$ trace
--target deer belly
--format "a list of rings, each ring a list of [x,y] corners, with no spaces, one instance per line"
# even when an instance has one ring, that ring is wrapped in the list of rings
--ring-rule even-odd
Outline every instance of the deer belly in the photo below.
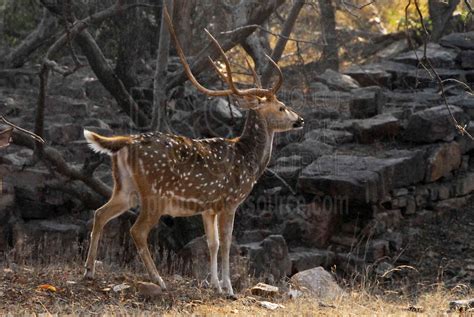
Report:
[[[173,196],[172,198],[167,200],[166,208],[165,206],[164,210],[164,214],[169,215],[176,217],[186,217],[195,215],[200,214],[211,209],[206,203],[198,199],[194,198],[190,198],[177,196]]]

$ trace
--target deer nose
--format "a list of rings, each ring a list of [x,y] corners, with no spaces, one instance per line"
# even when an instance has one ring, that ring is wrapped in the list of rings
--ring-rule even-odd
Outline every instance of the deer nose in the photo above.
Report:
[[[300,128],[304,126],[304,119],[300,117],[299,117],[295,123],[294,121],[293,128]]]

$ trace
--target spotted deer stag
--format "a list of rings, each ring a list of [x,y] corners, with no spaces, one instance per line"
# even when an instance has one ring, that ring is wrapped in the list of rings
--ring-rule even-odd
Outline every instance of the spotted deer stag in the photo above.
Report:
[[[278,66],[269,58],[278,71],[279,79],[276,85],[271,89],[262,88],[254,71],[252,70],[257,87],[248,89],[238,89],[233,81],[230,64],[223,50],[215,39],[206,31],[220,52],[226,68],[226,74],[220,71],[213,62],[215,69],[227,83],[229,88],[222,90],[211,90],[201,85],[193,75],[178,41],[169,16],[166,11],[165,17],[183,67],[189,79],[200,92],[210,96],[232,96],[238,99],[240,107],[249,111],[241,137],[229,139],[221,138],[195,139],[156,132],[134,135],[107,137],[85,130],[84,135],[92,149],[100,153],[111,155],[114,184],[113,194],[109,201],[95,212],[90,244],[86,265],[85,278],[94,278],[94,267],[100,235],[106,223],[135,205],[136,200],[132,197],[139,197],[141,211],[130,231],[139,253],[152,281],[165,288],[165,284],[158,271],[151,256],[147,243],[147,238],[151,229],[157,224],[162,215],[169,215],[177,217],[202,214],[210,255],[211,285],[220,293],[223,287],[229,295],[234,295],[230,279],[229,256],[234,218],[237,207],[246,199],[258,179],[264,171],[270,159],[274,133],[303,127],[303,119],[277,99],[276,94],[282,83],[282,74]],[[219,283],[217,259],[219,245],[221,249],[222,281]]]

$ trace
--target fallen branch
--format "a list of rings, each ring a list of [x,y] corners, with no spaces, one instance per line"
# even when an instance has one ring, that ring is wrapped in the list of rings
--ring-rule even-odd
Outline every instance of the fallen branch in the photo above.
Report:
[[[76,180],[80,181],[95,192],[105,198],[110,197],[112,191],[110,187],[98,179],[89,175],[76,168],[69,166],[59,151],[51,147],[45,146],[42,149],[41,160],[55,171],[72,180]],[[35,150],[35,142],[30,138],[19,133],[13,132],[13,144],[26,147]]]

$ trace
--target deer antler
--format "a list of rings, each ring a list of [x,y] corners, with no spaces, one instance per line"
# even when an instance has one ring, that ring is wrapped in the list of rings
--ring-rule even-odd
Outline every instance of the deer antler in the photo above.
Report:
[[[233,94],[239,96],[247,96],[252,95],[262,97],[273,97],[281,86],[283,79],[281,71],[277,64],[268,56],[269,59],[273,66],[277,68],[279,76],[279,80],[276,85],[276,86],[271,89],[263,89],[260,85],[254,70],[252,69],[257,88],[242,89],[238,89],[233,81],[231,66],[229,61],[223,49],[218,42],[206,28],[205,31],[218,50],[223,59],[226,69],[227,77],[224,76],[211,59],[211,63],[219,75],[220,76],[225,79],[230,89],[218,90],[212,90],[205,87],[200,84],[192,73],[191,69],[187,61],[176,34],[169,14],[165,5],[164,8],[164,14],[167,25],[176,47],[178,55],[184,68],[184,70],[189,79],[199,91],[210,96],[228,96]]]

